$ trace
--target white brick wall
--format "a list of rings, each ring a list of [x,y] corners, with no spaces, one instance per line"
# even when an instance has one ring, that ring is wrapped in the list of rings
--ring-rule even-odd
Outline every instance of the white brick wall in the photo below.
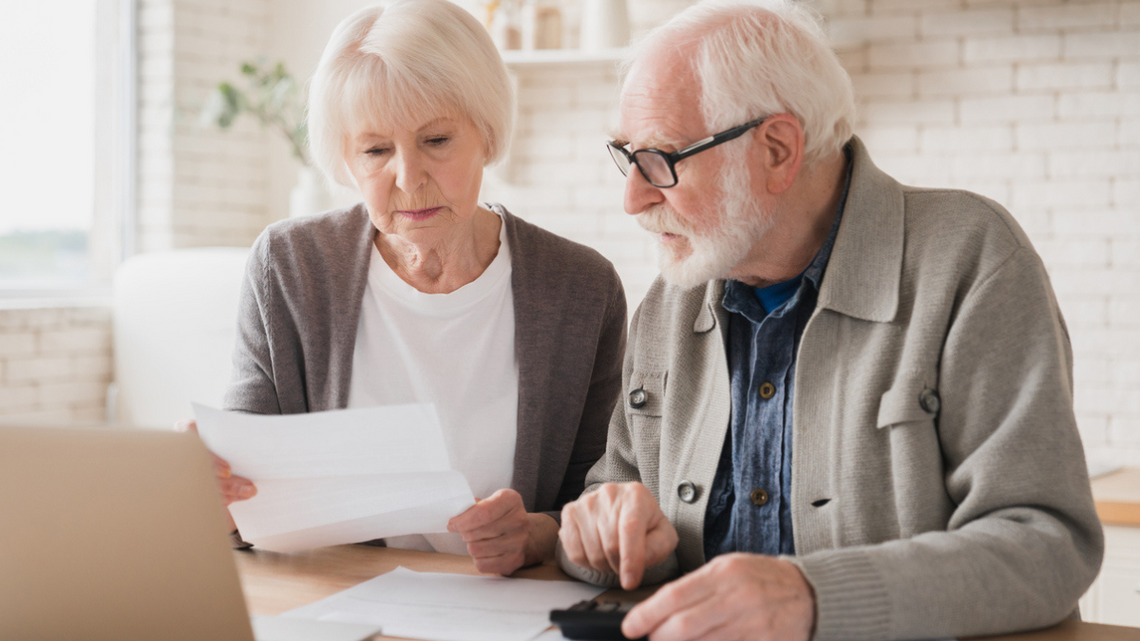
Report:
[[[238,80],[240,63],[267,52],[271,3],[267,0],[141,0],[139,5],[140,43],[139,204],[138,251],[147,251],[183,247],[222,245],[248,245],[271,219],[268,214],[268,166],[266,136],[257,124],[243,118],[229,131],[223,132],[198,123],[198,114],[211,89],[221,80]]]
[[[35,423],[100,422],[105,414],[105,395],[112,373],[110,313],[105,307],[41,308],[0,310],[0,422],[30,421]]]
[[[633,218],[622,213],[623,179],[605,150],[606,130],[616,123],[617,73],[612,63],[599,63],[580,66],[521,67],[515,70],[519,97],[519,120],[510,160],[489,172],[484,188],[484,198],[501,201],[515,213],[550,230],[596,248],[613,261],[622,276],[631,305],[641,299],[656,273],[652,239],[642,232]]]

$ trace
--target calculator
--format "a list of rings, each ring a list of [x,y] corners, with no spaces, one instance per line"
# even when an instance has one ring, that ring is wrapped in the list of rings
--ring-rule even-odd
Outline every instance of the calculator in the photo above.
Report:
[[[621,624],[626,613],[635,606],[637,602],[597,601],[592,600],[580,602],[565,610],[551,610],[550,615],[550,622],[560,627],[563,636],[573,640],[596,641],[628,641],[621,631]]]

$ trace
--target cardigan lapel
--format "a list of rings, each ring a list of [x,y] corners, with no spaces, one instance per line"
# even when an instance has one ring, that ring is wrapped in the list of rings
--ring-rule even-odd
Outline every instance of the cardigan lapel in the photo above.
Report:
[[[345,258],[353,267],[349,272],[348,280],[334,288],[334,302],[331,308],[344,311],[334,315],[330,320],[334,328],[331,333],[329,347],[332,351],[330,357],[331,369],[329,378],[332,383],[324,408],[312,408],[308,411],[347,408],[350,389],[356,337],[377,231],[370,219],[364,202],[355,206],[359,218],[354,220],[358,233],[348,235],[355,240],[345,248],[352,252]],[[342,257],[329,257],[330,260],[340,260]]]
[[[830,259],[822,281],[817,306],[869,321],[890,322],[895,318],[898,307],[904,245],[904,196],[900,185],[874,165],[864,145],[856,136],[850,141],[854,151],[850,191]]]
[[[532,459],[538,457],[543,450],[543,434],[541,417],[546,416],[547,394],[552,392],[545,384],[549,377],[549,364],[544,364],[539,358],[549,350],[537,349],[538,346],[549,345],[552,337],[546,335],[546,324],[537,322],[518,322],[521,310],[550,309],[549,301],[542,300],[543,289],[533,281],[534,275],[525,267],[534,263],[528,256],[534,247],[518,237],[521,230],[516,218],[503,208],[495,208],[501,214],[512,259],[512,294],[515,313],[515,352],[519,370],[518,385],[517,426],[513,476],[511,486],[519,492],[526,510],[535,511],[539,466]]]

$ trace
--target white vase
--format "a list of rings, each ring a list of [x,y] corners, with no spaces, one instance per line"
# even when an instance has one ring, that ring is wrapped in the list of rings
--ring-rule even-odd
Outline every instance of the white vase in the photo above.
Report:
[[[315,214],[328,210],[331,206],[331,198],[322,179],[316,171],[309,167],[301,167],[298,173],[298,181],[291,191],[290,200],[289,215],[293,218]]]
[[[596,51],[627,46],[630,36],[630,27],[626,0],[585,0],[582,11],[580,38],[580,49],[588,51]]]

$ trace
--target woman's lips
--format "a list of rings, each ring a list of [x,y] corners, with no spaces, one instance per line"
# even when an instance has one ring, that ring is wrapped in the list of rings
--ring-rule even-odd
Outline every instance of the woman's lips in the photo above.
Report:
[[[434,207],[411,210],[397,210],[396,213],[411,220],[420,221],[430,218],[443,207]]]

